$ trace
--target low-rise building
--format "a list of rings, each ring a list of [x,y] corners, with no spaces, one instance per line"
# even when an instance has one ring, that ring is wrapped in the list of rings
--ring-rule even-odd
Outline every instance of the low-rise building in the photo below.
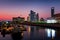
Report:
[[[54,15],[54,18],[58,21],[56,22],[60,23],[60,13],[58,13]]]
[[[13,17],[12,21],[15,23],[22,22],[24,22],[25,18],[23,17]]]

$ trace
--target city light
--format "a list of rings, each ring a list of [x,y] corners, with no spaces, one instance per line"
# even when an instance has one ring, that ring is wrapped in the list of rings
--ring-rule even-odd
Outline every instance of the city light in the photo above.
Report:
[[[53,20],[47,20],[47,23],[57,23],[57,20],[51,19]]]
[[[51,23],[51,20],[47,20],[47,23]]]
[[[52,30],[52,38],[55,37],[55,30]]]
[[[53,37],[51,38],[55,37],[55,30],[51,29],[45,29],[46,33],[47,31],[47,36],[49,37]]]
[[[8,21],[5,22],[8,24]]]
[[[51,29],[46,29],[47,35],[49,37],[51,37]]]

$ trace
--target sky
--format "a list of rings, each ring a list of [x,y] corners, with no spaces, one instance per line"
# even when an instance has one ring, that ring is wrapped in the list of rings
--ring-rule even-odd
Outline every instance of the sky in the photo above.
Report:
[[[39,18],[43,17],[44,18],[50,17],[51,15],[51,7],[55,7],[55,14],[60,13],[60,1],[58,0],[0,0],[0,20],[12,20],[12,17],[19,17],[17,16],[28,18],[26,17],[30,14],[30,10],[32,10],[37,13],[39,13]]]

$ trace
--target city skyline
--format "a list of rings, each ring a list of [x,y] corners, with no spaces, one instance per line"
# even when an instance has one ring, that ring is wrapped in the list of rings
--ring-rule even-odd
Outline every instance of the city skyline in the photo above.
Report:
[[[32,10],[37,13],[39,13],[39,18],[43,17],[44,18],[51,17],[51,7],[55,7],[55,14],[58,13],[60,13],[60,4],[59,6],[60,2],[59,0],[24,0],[26,1],[22,0],[14,0],[16,1],[12,0],[14,1],[10,0],[8,1],[0,1],[0,6],[1,4],[0,9],[0,20],[11,20],[13,16],[14,17],[18,17],[19,16],[27,18],[27,17],[30,13],[30,10]]]

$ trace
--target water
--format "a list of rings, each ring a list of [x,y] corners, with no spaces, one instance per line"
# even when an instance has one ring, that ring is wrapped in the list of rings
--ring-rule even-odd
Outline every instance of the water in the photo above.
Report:
[[[22,40],[60,40],[60,31],[52,29],[42,28],[34,26],[26,26],[27,31],[24,31],[22,34],[23,37]],[[0,35],[0,40],[12,40],[11,35],[8,35],[8,33],[4,39],[1,34],[1,32]]]

